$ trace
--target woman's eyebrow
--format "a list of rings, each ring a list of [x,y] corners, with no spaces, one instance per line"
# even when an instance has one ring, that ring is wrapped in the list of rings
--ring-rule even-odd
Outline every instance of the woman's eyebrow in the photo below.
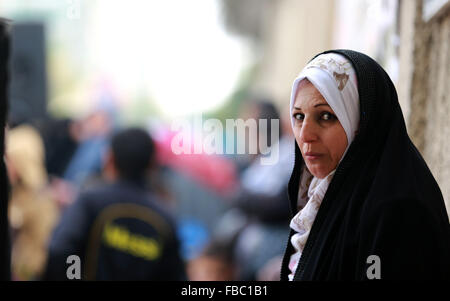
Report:
[[[329,106],[329,104],[327,103],[320,103],[315,105],[314,106],[314,107],[325,106]]]
[[[328,106],[330,107],[328,103],[320,103],[315,105],[314,104],[314,108],[321,106]],[[301,110],[303,110],[299,107],[294,106],[294,109]]]

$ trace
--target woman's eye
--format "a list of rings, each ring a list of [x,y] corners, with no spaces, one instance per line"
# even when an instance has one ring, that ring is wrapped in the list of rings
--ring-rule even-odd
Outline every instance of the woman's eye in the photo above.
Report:
[[[303,120],[304,119],[304,115],[299,113],[295,113],[297,114],[294,114],[294,118],[297,120]]]
[[[328,112],[324,112],[322,115],[322,120],[328,121],[333,119],[335,116],[332,114]]]

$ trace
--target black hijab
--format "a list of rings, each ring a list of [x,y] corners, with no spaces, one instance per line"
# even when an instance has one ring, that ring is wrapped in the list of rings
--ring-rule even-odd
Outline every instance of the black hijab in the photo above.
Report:
[[[368,270],[374,262],[367,259],[372,255],[379,256],[381,279],[450,279],[450,226],[441,191],[421,155],[409,138],[394,85],[387,74],[378,63],[364,54],[349,50],[331,50],[323,53],[333,52],[345,56],[352,64],[356,72],[360,104],[360,126],[359,131],[338,167],[323,199],[305,246],[293,280],[368,280]],[[288,187],[292,216],[296,214],[298,192],[301,173],[304,161],[298,146],[295,143],[295,164]],[[295,232],[291,230],[287,247],[282,264],[281,280],[288,280],[290,255],[295,251],[289,240]]]

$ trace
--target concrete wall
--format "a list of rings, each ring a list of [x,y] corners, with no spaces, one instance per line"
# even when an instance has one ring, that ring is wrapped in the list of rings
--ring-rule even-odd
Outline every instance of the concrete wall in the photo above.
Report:
[[[424,82],[427,86],[426,107],[426,125],[424,129],[423,146],[423,153],[440,187],[447,205],[447,211],[450,216],[450,124],[449,120],[450,112],[450,6],[448,6],[445,14],[441,17],[432,20],[427,26],[423,47],[427,49],[428,66],[424,66],[424,70],[417,70],[417,72],[423,72],[425,77]]]
[[[427,21],[423,20],[423,0],[402,0],[401,5],[401,39],[399,97],[401,103],[408,108],[407,124],[409,133],[411,138],[423,156],[440,187],[446,203],[447,211],[450,215],[450,128],[449,120],[450,112],[450,2],[443,6],[434,17]]]

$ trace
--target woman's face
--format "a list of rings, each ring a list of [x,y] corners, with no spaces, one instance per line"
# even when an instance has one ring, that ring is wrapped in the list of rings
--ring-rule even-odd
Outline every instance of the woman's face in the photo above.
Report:
[[[341,124],[337,118],[334,112],[320,93],[308,80],[302,80],[298,87],[293,109],[292,114],[294,118],[294,134],[298,145],[300,149],[306,165],[310,172],[316,177],[321,179],[327,176],[331,171],[335,169],[341,158],[348,144],[346,134]]]

